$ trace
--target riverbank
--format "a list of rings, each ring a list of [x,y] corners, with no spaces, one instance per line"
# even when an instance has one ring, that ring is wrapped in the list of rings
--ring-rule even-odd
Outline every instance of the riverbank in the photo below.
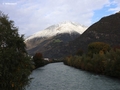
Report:
[[[67,65],[80,69],[91,72],[99,74],[101,74],[113,77],[118,78],[120,79],[120,55],[119,57],[120,53],[120,50],[117,50],[115,51],[112,50],[108,52],[104,54],[104,53],[93,54],[92,56],[86,55],[80,56],[74,55],[76,56],[70,56],[65,58],[64,63],[66,65]]]

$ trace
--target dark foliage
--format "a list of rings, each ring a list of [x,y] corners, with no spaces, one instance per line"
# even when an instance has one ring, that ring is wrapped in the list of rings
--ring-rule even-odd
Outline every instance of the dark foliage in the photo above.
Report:
[[[95,48],[89,50],[92,51],[90,50],[94,51],[90,54],[85,54],[81,56],[70,56],[65,58],[64,63],[64,64],[75,67],[81,69],[96,73],[102,74],[115,77],[120,78],[120,49],[116,49],[116,50],[113,49],[109,50],[109,48],[107,52],[107,49],[105,53],[104,50],[99,49],[100,48],[102,47],[100,46],[96,46],[98,47],[93,47]],[[90,44],[91,45],[95,46],[92,44],[94,43]],[[108,46],[110,45],[104,44]],[[98,51],[96,50],[98,49]],[[97,54],[96,52],[97,51]]]
[[[84,53],[82,49],[79,49],[76,53],[76,55],[80,56],[84,55],[82,54]]]
[[[23,36],[20,36],[18,33],[18,28],[14,27],[14,22],[8,19],[8,16],[4,14],[1,11],[0,13],[0,90],[24,90],[26,85],[28,85],[30,81],[31,80],[27,77],[31,74],[32,65],[30,60],[30,56],[29,58],[25,49],[25,46]]]
[[[35,64],[36,69],[37,68],[40,67],[44,65],[43,61],[43,57],[41,53],[39,53],[41,52],[37,53],[33,56],[33,60]]]

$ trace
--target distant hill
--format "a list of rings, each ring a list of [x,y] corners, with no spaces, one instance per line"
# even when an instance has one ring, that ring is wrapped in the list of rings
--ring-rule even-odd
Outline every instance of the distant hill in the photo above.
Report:
[[[66,50],[66,52],[70,53],[68,54],[72,53],[72,54],[76,52],[79,49],[83,49],[85,52],[87,49],[87,47],[89,43],[98,41],[107,43],[111,45],[112,46],[120,45],[120,13],[117,13],[115,14],[101,18],[100,20],[92,25],[80,36],[76,39],[69,43],[70,44],[66,47],[72,48],[70,50]]]
[[[56,24],[58,25],[53,25],[47,28],[46,29],[36,33],[33,35],[27,38],[25,41],[27,48],[28,54],[33,55],[37,52],[41,52],[42,53],[44,57],[55,58],[57,58],[63,56],[63,54],[59,53],[63,51],[62,48],[63,47],[65,47],[69,42],[70,41],[71,41],[80,36],[80,35],[88,28],[82,25],[77,24],[72,22],[63,22],[65,23]]]

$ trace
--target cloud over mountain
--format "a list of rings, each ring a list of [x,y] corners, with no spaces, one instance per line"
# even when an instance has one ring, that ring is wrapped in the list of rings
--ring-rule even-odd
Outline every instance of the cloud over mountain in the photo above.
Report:
[[[5,13],[9,15],[10,19],[14,20],[17,27],[19,27],[19,30],[20,34],[30,35],[40,30],[42,30],[46,27],[50,26],[50,25],[54,24],[67,20],[76,22],[81,23],[88,26],[92,24],[92,20],[95,13],[93,12],[100,9],[101,9],[105,7],[109,7],[108,9],[103,12],[113,11],[117,11],[119,9],[120,3],[119,5],[120,1],[118,0],[75,0],[77,1],[71,0],[34,0],[1,0],[0,3],[0,9]],[[110,5],[113,5],[111,4],[115,4],[113,8],[112,6],[110,9]],[[8,3],[10,4],[7,4]]]

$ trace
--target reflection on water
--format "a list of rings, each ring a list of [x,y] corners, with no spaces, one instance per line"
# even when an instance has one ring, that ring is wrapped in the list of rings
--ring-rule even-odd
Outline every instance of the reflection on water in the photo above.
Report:
[[[88,72],[77,69],[76,69],[72,67],[67,66],[62,63],[51,63],[53,64],[49,64],[43,67],[37,69],[33,71],[33,72],[30,77],[35,78],[33,79],[32,80],[30,84],[31,85],[27,87],[26,90],[120,90],[120,80],[109,78],[102,75],[96,75],[89,73]]]

